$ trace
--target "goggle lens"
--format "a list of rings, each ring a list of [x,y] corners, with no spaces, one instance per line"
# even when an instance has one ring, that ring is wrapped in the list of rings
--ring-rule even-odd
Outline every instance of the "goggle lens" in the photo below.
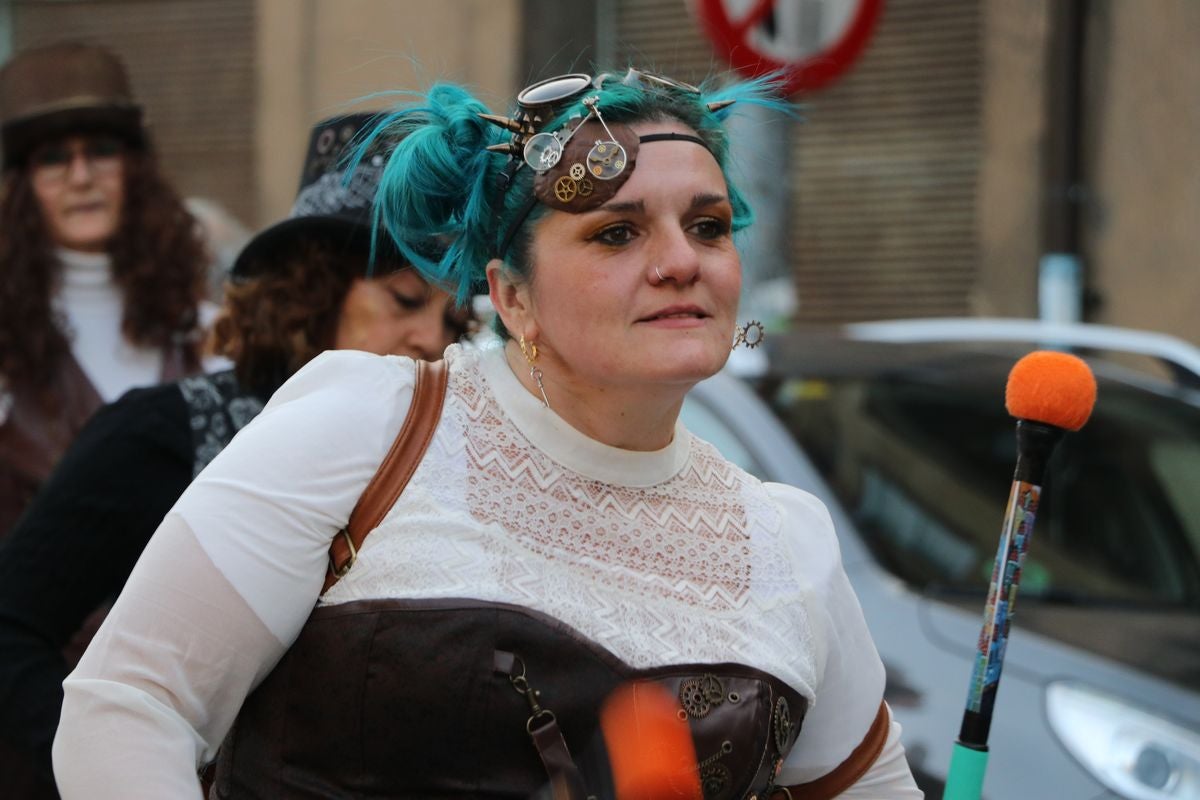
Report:
[[[548,79],[534,84],[521,91],[517,98],[518,105],[532,108],[561,102],[582,93],[592,86],[592,77],[582,74],[570,74]]]

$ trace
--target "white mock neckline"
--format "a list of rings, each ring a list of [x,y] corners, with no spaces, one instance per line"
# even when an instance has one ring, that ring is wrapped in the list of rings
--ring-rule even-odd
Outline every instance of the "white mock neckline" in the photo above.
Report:
[[[72,337],[72,353],[104,401],[110,402],[132,387],[153,385],[161,380],[162,348],[137,346],[125,338],[121,331],[124,305],[123,293],[112,276],[110,255],[104,253],[88,253],[58,247],[55,253],[62,267],[61,284],[54,298],[55,306],[66,318]]]
[[[89,253],[63,248],[56,248],[56,255],[63,267],[62,274],[64,285],[82,288],[89,287],[107,287],[114,286],[110,270],[111,258],[107,253]]]
[[[690,451],[690,436],[681,422],[677,420],[672,441],[665,447],[656,451],[635,451],[614,447],[594,440],[572,426],[528,391],[513,373],[504,355],[504,347],[487,347],[479,355],[481,368],[500,407],[527,439],[538,449],[563,466],[586,477],[609,484],[632,487],[643,487],[659,484],[677,475],[687,461]]]

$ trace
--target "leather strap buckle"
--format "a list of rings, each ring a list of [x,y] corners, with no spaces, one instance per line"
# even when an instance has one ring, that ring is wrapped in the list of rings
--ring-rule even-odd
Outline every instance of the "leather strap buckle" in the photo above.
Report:
[[[358,553],[352,538],[347,530],[344,528],[337,533],[344,538],[347,547],[349,551],[349,555],[344,564],[340,566],[337,564],[331,551],[329,557],[330,570],[335,577],[340,578],[347,574],[356,561]]]
[[[332,537],[329,554],[329,567],[321,593],[325,593],[342,577],[346,575],[357,559],[357,549],[393,506],[419,465],[439,423],[448,384],[448,369],[445,361],[431,362],[417,361],[412,404],[402,426],[383,461],[360,497],[344,528]]]

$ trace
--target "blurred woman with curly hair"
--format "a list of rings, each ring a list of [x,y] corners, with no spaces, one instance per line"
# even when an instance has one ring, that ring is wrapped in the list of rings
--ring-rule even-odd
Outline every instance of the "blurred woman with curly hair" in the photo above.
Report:
[[[114,400],[127,389],[180,377],[199,371],[200,305],[208,257],[195,221],[161,173],[122,63],[109,50],[66,42],[20,53],[0,70],[0,132],[3,138],[3,182],[0,188],[0,537],[8,531],[84,422],[102,402]]]
[[[49,755],[63,696],[61,684],[72,664],[61,650],[91,612],[117,594],[157,525],[191,481],[261,409],[281,383],[326,349],[341,349],[433,360],[470,330],[470,311],[457,307],[449,294],[430,285],[393,250],[381,246],[375,254],[372,277],[367,277],[371,256],[370,203],[381,172],[379,165],[363,161],[348,177],[341,166],[341,152],[373,115],[358,114],[324,121],[315,127],[299,195],[291,216],[251,238],[234,263],[220,315],[213,324],[209,341],[213,350],[232,361],[234,368],[131,391],[92,416],[0,548],[0,737],[20,749],[21,763],[34,763],[46,792],[53,791]]]

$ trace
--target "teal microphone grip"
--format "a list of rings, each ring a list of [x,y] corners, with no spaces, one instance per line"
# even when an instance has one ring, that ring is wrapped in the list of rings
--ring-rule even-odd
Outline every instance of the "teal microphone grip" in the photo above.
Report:
[[[979,749],[956,742],[953,749],[943,800],[981,800],[983,783],[988,759],[988,753],[986,745]]]

